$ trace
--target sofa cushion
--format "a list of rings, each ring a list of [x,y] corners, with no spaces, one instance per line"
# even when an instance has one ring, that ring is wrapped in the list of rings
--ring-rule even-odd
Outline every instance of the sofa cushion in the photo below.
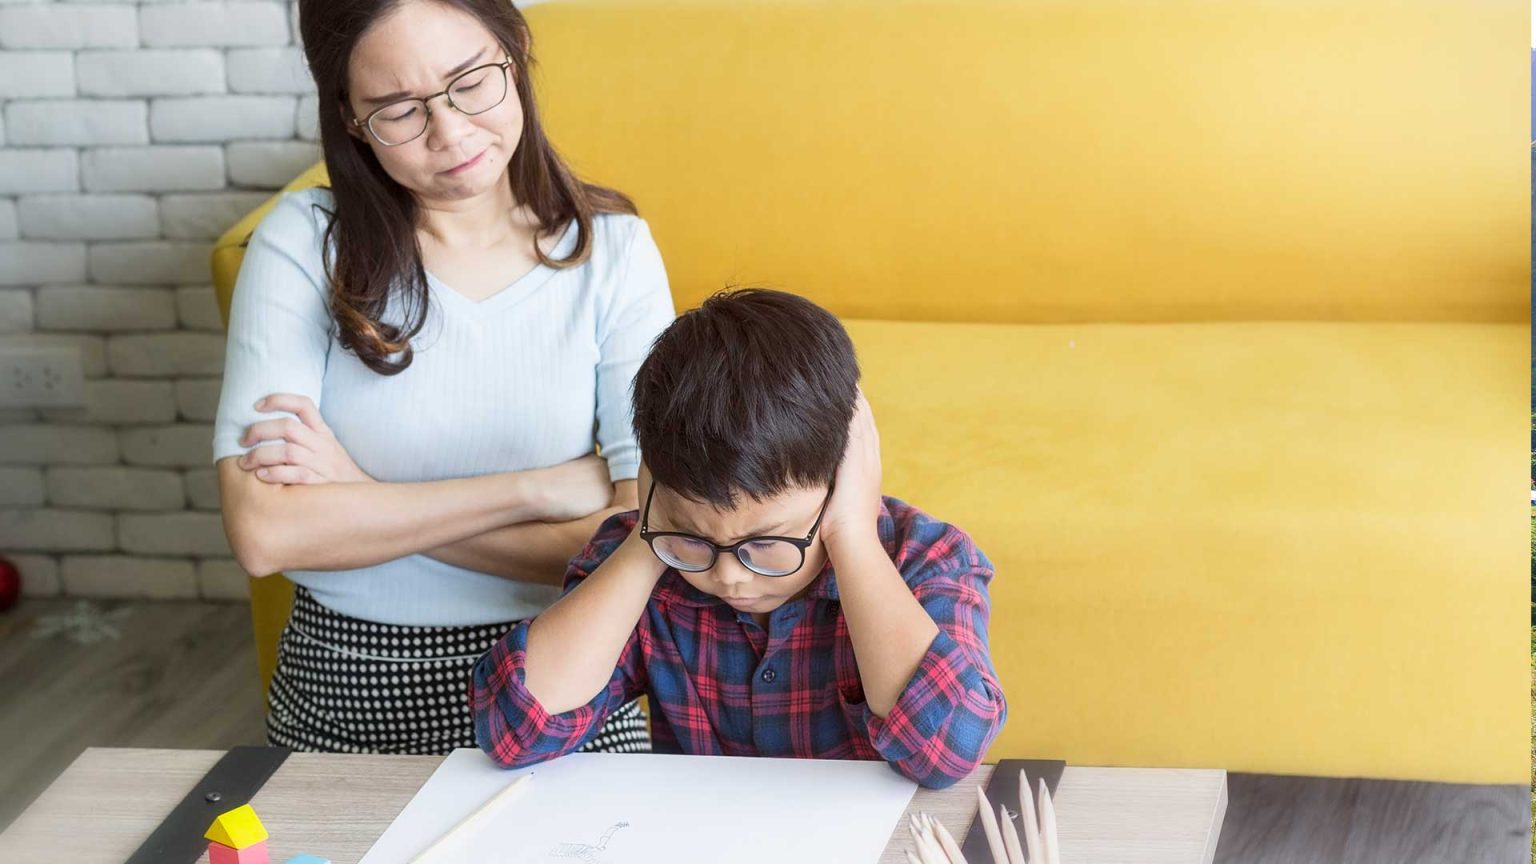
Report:
[[[1237,770],[1515,783],[1527,778],[1525,617],[1527,612],[1524,457],[1516,446],[1527,423],[1527,329],[1520,325],[1265,323],[1101,325],[934,324],[849,321],[882,440],[886,490],[968,530],[996,566],[991,646],[1010,702],[1010,718],[990,757],[1054,757],[1082,764],[1208,766]]]

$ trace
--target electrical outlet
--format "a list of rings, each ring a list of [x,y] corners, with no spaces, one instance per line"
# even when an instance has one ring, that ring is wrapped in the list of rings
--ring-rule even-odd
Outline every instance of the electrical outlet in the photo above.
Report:
[[[84,378],[79,348],[65,346],[29,347],[5,346],[0,339],[0,407],[69,407],[83,405]]]

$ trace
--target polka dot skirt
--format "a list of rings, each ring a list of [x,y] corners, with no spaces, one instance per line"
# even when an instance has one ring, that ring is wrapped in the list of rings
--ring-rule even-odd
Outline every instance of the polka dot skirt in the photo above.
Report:
[[[468,698],[470,674],[475,661],[512,628],[512,623],[474,626],[422,627],[381,624],[342,615],[318,603],[304,587],[296,587],[292,614],[279,639],[277,665],[269,691],[268,736],[270,744],[305,751],[356,753],[445,754],[454,748],[476,748]],[[631,702],[614,714],[584,752],[649,752],[651,748],[643,713]]]

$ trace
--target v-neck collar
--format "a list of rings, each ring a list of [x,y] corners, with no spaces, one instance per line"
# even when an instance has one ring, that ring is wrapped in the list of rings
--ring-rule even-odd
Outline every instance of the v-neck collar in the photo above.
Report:
[[[454,309],[470,315],[488,315],[517,304],[529,296],[560,270],[542,262],[536,262],[533,267],[498,292],[478,301],[472,300],[454,289],[429,271],[426,272],[427,283],[445,309]],[[566,257],[577,242],[578,220],[571,219],[549,257],[557,259]]]

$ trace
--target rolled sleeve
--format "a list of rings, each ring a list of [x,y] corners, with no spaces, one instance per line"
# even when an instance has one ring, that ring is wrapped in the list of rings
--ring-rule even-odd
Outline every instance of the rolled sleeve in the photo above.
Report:
[[[526,640],[529,622],[521,622],[476,663],[471,680],[471,698],[476,744],[502,767],[516,768],[528,766],[579,750],[597,736],[610,714],[639,695],[632,689],[622,661],[607,684],[591,701],[567,712],[550,714],[525,685]],[[623,654],[628,655],[635,651],[636,634],[632,634]]]
[[[577,751],[596,737],[611,714],[643,693],[645,685],[644,659],[648,638],[644,616],[629,636],[608,683],[587,703],[564,713],[550,714],[526,686],[526,656],[529,621],[521,622],[476,662],[470,681],[470,699],[477,745],[504,768],[523,767]],[[632,528],[636,514],[632,512],[610,516],[568,566],[564,593],[569,593],[601,565],[622,542]]]
[[[973,568],[935,575],[918,585],[913,592],[940,629],[890,713],[882,718],[863,705],[862,716],[872,746],[899,772],[927,788],[946,788],[968,775],[978,766],[1006,720],[1007,704],[987,649],[988,603],[985,584],[991,573]]]

